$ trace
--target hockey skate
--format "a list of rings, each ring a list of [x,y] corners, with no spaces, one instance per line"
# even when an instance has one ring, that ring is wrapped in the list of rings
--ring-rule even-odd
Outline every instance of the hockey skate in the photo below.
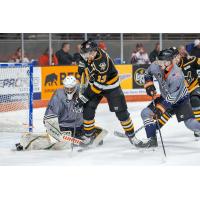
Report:
[[[85,135],[80,138],[84,141],[79,145],[82,147],[92,146],[96,146],[103,145],[103,139],[107,134],[108,132],[104,129],[102,129],[98,127],[96,127],[94,131],[90,137],[85,136]]]
[[[136,147],[140,147],[143,143],[143,142],[134,136],[135,137],[130,138],[132,137],[128,137],[129,140],[131,144],[132,144]]]
[[[200,132],[194,132],[194,136],[196,141],[199,141],[200,139]]]
[[[199,137],[200,139],[200,132],[194,132],[194,136],[198,138]]]
[[[142,148],[147,148],[158,147],[157,137],[155,136],[152,137],[151,136],[147,142],[142,142],[141,140],[141,144],[140,142],[137,147]]]

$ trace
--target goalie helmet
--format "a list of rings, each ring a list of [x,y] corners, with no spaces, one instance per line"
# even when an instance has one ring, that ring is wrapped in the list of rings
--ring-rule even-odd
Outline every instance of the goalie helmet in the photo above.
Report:
[[[86,41],[81,44],[80,53],[81,57],[85,60],[87,61],[90,53],[94,51],[97,51],[98,47],[97,43],[94,41],[90,39]]]
[[[75,93],[77,89],[77,85],[78,85],[76,78],[73,76],[68,76],[63,80],[64,90],[67,96],[68,100],[72,100],[73,96]]]

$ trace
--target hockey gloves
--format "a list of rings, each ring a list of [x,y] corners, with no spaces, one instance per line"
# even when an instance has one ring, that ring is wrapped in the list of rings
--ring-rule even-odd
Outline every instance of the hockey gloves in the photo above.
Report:
[[[158,118],[161,118],[162,114],[163,114],[161,110],[159,108],[155,107],[154,108],[153,113],[154,111],[155,115],[157,115]]]
[[[144,87],[146,90],[147,95],[152,97],[153,96],[156,94],[156,89],[153,83],[154,82],[149,81],[151,82],[147,82],[144,86]]]
[[[81,95],[80,96],[77,100],[75,104],[75,108],[78,109],[82,108],[84,104],[88,102],[88,100],[85,96]]]

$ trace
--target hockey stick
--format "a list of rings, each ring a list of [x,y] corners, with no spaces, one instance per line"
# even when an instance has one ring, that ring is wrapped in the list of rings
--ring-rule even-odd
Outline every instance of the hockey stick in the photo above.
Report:
[[[124,138],[128,138],[127,137],[124,133],[118,131],[114,131],[114,135],[118,137]],[[145,127],[144,125],[142,126],[135,131],[134,133],[136,134],[137,133]]]
[[[166,158],[166,153],[163,141],[161,132],[159,123],[158,118],[156,113],[155,117],[156,115],[156,121],[158,128],[161,141],[163,150],[165,156]],[[154,96],[152,96],[153,107],[154,105],[155,109],[156,107]]]
[[[81,76],[80,84],[79,97],[82,93],[83,91],[83,86],[85,78],[85,73],[83,72]],[[75,113],[74,129],[73,132],[72,137],[75,138],[76,130],[76,124],[78,112],[76,109],[74,109]],[[71,149],[73,152],[74,145],[73,141],[71,144]]]
[[[73,143],[77,145],[81,145],[79,144],[83,142],[83,141],[74,137],[70,136],[66,134],[68,132],[66,131],[62,132],[51,124],[52,123],[46,122],[47,123],[52,127],[51,131],[53,132],[50,134],[49,135],[59,142],[65,141],[68,142]],[[58,137],[59,135],[59,137],[61,136],[60,140]]]
[[[72,135],[73,138],[75,138],[76,131],[76,127],[77,115],[78,112],[75,110],[75,116],[74,127]],[[71,151],[73,151],[74,145],[74,141],[72,141],[71,146]]]

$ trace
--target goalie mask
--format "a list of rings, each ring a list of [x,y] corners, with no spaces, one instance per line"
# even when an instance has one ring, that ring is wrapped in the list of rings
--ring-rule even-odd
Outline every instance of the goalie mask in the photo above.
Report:
[[[64,90],[67,96],[68,101],[69,100],[72,100],[73,96],[75,93],[77,89],[77,81],[75,77],[73,76],[67,76],[63,81],[64,86]]]

